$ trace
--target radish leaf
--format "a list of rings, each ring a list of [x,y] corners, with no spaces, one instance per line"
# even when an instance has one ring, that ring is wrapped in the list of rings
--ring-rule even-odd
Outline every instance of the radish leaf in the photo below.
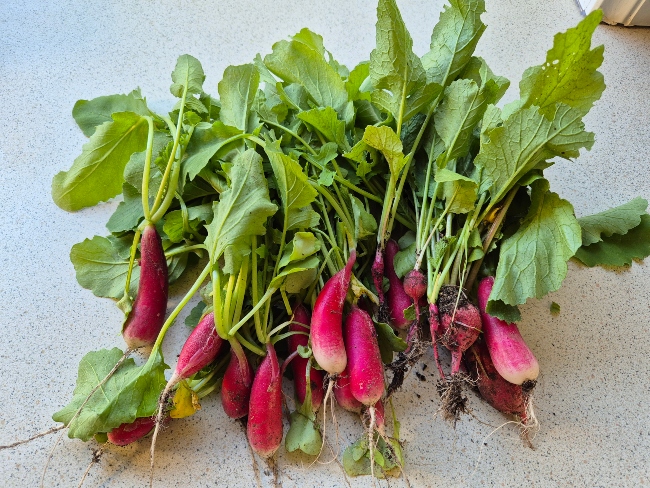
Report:
[[[260,75],[254,65],[250,64],[238,66],[230,66],[225,69],[222,80],[218,83],[218,88],[221,104],[220,118],[224,125],[237,128],[242,132],[252,132],[257,121],[251,121],[251,108],[257,92],[260,80]]]
[[[213,124],[205,123],[198,124],[188,144],[186,152],[187,158],[182,162],[181,177],[188,176],[191,181],[206,167],[212,157],[222,158],[232,150],[244,147],[241,138],[236,137],[242,133],[238,128],[226,125],[220,121],[215,121]]]
[[[96,128],[106,122],[112,121],[111,114],[119,112],[132,112],[139,115],[152,115],[147,106],[145,100],[142,96],[139,89],[137,89],[126,95],[122,94],[98,97],[91,100],[78,100],[73,107],[72,114],[79,127],[88,138],[95,132]]]
[[[322,443],[322,438],[320,433],[316,428],[313,420],[307,417],[298,411],[294,411],[291,415],[290,422],[290,427],[287,433],[285,441],[285,447],[288,452],[292,452],[299,450],[311,456],[317,456],[320,451]]]
[[[336,143],[342,152],[350,151],[351,148],[347,140],[345,133],[345,121],[337,119],[337,113],[329,106],[324,108],[315,108],[311,110],[299,113],[297,117],[311,126],[321,134],[328,141]]]
[[[638,197],[625,204],[621,205],[590,216],[583,217],[578,219],[582,230],[582,245],[587,246],[601,241],[605,238],[617,234],[625,234],[630,230],[638,226],[641,222],[642,215],[644,215],[648,204],[647,200]]]
[[[187,94],[199,94],[203,93],[202,87],[205,77],[201,63],[191,55],[186,54],[180,56],[177,60],[174,70],[171,75],[173,83],[170,88],[170,92],[175,96],[179,98],[183,97],[183,91],[187,88]]]

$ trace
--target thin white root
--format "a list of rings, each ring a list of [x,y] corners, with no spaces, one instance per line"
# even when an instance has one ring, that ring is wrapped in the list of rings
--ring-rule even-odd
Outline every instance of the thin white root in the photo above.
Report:
[[[252,466],[256,481],[257,488],[261,488],[261,481],[259,473],[259,469],[255,455],[246,436],[247,432],[246,431],[246,425],[243,419],[240,418],[239,420],[245,435],[246,439],[246,444],[250,453],[252,461]]]
[[[14,442],[15,443],[0,446],[0,450],[12,448],[27,443],[31,441],[58,431],[63,429],[67,426],[62,425],[60,426],[54,427],[46,431],[37,434],[29,438]]]
[[[79,483],[77,488],[81,488],[93,465],[99,462],[104,451],[104,445],[98,449],[94,451],[92,457],[91,461],[85,471]]]
[[[373,484],[375,484],[374,463],[374,452],[375,446],[374,442],[375,418],[375,408],[373,404],[368,408],[370,416],[370,423],[368,431],[368,435],[369,439],[368,442],[368,446],[370,454],[370,460],[371,476],[373,480]]]
[[[172,382],[170,381],[163,391],[159,399],[158,410],[156,418],[154,433],[152,439],[150,451],[150,488],[153,488],[154,467],[155,461],[155,447],[158,434],[162,425],[166,401],[170,391],[177,382]]]

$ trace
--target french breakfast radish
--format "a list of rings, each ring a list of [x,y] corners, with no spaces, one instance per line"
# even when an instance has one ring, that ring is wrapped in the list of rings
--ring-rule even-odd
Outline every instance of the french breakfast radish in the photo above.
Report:
[[[143,438],[153,430],[156,424],[155,418],[151,417],[141,417],[130,423],[125,423],[107,433],[108,441],[111,443],[118,446],[125,446]]]
[[[334,395],[337,402],[341,407],[348,411],[356,413],[360,413],[363,405],[360,401],[356,399],[352,393],[350,386],[350,377],[347,365],[345,370],[337,376],[336,385],[334,388]]]
[[[137,294],[128,317],[124,325],[122,334],[130,350],[146,346],[151,346],[156,340],[164,323],[168,297],[168,269],[161,239],[154,225],[149,223],[142,232],[141,243],[140,276]]]
[[[502,320],[490,315],[486,311],[487,303],[494,284],[494,277],[486,277],[480,283],[478,289],[478,297],[481,315],[483,322],[485,341],[495,368],[503,378],[511,383],[524,386],[525,390],[531,390],[535,385],[539,372],[539,363],[524,341],[516,325]]]
[[[322,289],[317,298],[313,309],[310,334],[313,354],[316,361],[322,369],[333,375],[343,372],[347,363],[347,358],[342,331],[343,307],[349,286],[351,271],[356,259],[356,251],[352,250],[346,266],[329,279]]]
[[[225,413],[231,418],[236,419],[245,417],[248,413],[251,389],[253,381],[253,371],[241,346],[237,343],[231,348],[231,357],[222,381],[221,392],[222,405]]]
[[[258,368],[254,378],[250,396],[247,430],[247,436],[252,450],[265,459],[272,456],[281,444],[283,435],[282,404],[282,381],[277,356],[272,344],[268,343],[266,356]]]
[[[394,260],[395,256],[399,250],[399,246],[395,240],[392,239],[387,242],[385,252],[385,258],[386,264],[385,275],[389,282],[389,288],[387,294],[387,301],[389,314],[391,325],[404,330],[411,322],[404,317],[404,311],[410,307],[413,303],[412,298],[405,292],[403,283],[396,274],[394,267]]]
[[[307,369],[309,360],[298,355],[291,362],[294,379],[295,391],[299,403],[303,404],[305,400],[307,381]],[[324,371],[311,367],[309,371],[312,407],[315,412],[319,407],[323,400],[324,392]],[[306,307],[300,303],[293,308],[293,315],[292,322],[289,327],[289,331],[309,333],[308,325],[310,322],[310,315]],[[307,347],[309,342],[309,336],[302,334],[296,334],[288,337],[288,351],[290,354],[297,350],[299,346]]]
[[[351,393],[357,400],[367,406],[372,406],[380,400],[384,392],[383,365],[377,339],[377,335],[374,324],[368,313],[353,305],[345,321],[344,334],[344,340],[348,358],[348,367]]]

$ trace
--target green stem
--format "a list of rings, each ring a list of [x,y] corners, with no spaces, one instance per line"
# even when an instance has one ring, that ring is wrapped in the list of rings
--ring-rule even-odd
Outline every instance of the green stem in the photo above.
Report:
[[[302,143],[305,147],[313,156],[317,156],[317,152],[302,138],[295,132],[288,128],[280,124],[275,123],[261,118],[261,121],[269,125],[279,128],[283,130],[295,138]]]
[[[241,320],[230,329],[228,336],[231,337],[235,335],[235,334],[255,313],[258,310],[271,298],[273,294],[278,289],[270,287],[267,291],[255,305]],[[266,343],[266,340],[262,340],[261,343]],[[264,336],[263,339],[267,339]]]
[[[149,126],[146,153],[143,173],[142,186],[141,190],[142,192],[142,202],[145,221],[151,221],[151,213],[149,203],[149,183],[151,162],[153,147],[154,125],[152,117],[149,116],[145,116]]]
[[[151,357],[154,357],[156,352],[160,349],[165,336],[168,330],[174,322],[178,315],[183,309],[198,290],[205,280],[210,274],[211,265],[209,263],[204,269],[190,289],[180,302],[172,312],[165,322],[152,348]]]
[[[125,286],[125,296],[129,296],[131,278],[136,256],[137,248],[140,238],[142,232],[139,227],[135,232],[130,252],[129,268],[128,268]]]
[[[165,253],[166,259],[176,255],[197,250],[207,250],[206,244],[198,244],[190,246],[183,246],[175,248]]]
[[[320,193],[325,197],[332,206],[346,228],[347,233],[350,235],[354,235],[354,227],[351,222],[347,219],[346,215],[341,208],[338,203],[325,188],[319,185],[311,180],[309,180],[310,184]]]
[[[221,286],[221,274],[218,269],[214,269],[212,272],[213,304],[215,323],[215,327],[219,336],[225,340],[229,340],[229,335],[223,324],[222,318],[223,314],[222,309]]]
[[[254,353],[259,356],[264,356],[266,355],[266,351],[258,347],[244,338],[240,333],[235,333],[235,337],[239,342],[242,345]]]
[[[257,236],[254,235],[252,238],[252,301],[253,305],[258,303],[258,284],[257,249]],[[263,343],[263,337],[261,325],[261,320],[258,309],[254,315],[254,320],[255,328],[258,340],[261,343]]]

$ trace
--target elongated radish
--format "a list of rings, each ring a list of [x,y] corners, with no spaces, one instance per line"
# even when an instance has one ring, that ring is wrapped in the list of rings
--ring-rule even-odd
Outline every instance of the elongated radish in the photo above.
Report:
[[[108,440],[111,443],[118,446],[125,446],[143,438],[153,430],[156,423],[155,418],[151,417],[141,417],[130,423],[125,423],[114,429],[107,434]]]
[[[307,369],[309,360],[300,356],[296,356],[291,362],[297,399],[300,404],[304,403],[306,394],[307,378]],[[324,391],[324,372],[311,367],[309,371],[312,407],[315,412],[323,401]],[[306,307],[302,303],[293,307],[293,315],[292,322],[289,327],[289,331],[302,332],[309,332],[310,315]],[[295,334],[288,338],[289,352],[290,354],[297,350],[299,346],[308,347],[309,340],[308,336],[301,334]]]
[[[451,376],[457,374],[460,370],[462,353],[471,346],[481,333],[482,328],[481,315],[477,307],[470,302],[463,290],[455,286],[444,286],[440,291],[438,302],[440,317],[440,342],[450,350],[452,356],[451,367]]]
[[[141,243],[140,276],[137,295],[123,329],[123,337],[130,349],[153,345],[164,323],[168,297],[168,272],[166,260],[160,237],[154,225],[148,224],[142,232]]]
[[[384,385],[383,366],[377,339],[377,334],[372,320],[368,313],[353,305],[345,321],[344,334],[344,340],[348,358],[348,367],[350,382],[350,390],[354,397],[366,406],[371,406],[381,399],[385,389]]]
[[[412,298],[405,292],[403,283],[396,274],[394,267],[394,260],[395,256],[400,249],[396,241],[391,239],[387,242],[385,252],[385,263],[386,261],[385,275],[388,279],[390,286],[388,290],[387,297],[388,308],[391,325],[404,330],[411,322],[404,317],[404,313],[413,303]]]
[[[445,378],[445,374],[440,363],[438,344],[440,336],[440,325],[439,310],[437,304],[433,303],[429,305],[429,323],[432,340],[433,353],[435,362],[439,373],[439,379],[443,382]]]
[[[363,405],[360,401],[356,399],[352,393],[350,386],[350,378],[348,369],[347,367],[342,373],[338,375],[334,389],[334,395],[337,402],[341,407],[348,411],[356,413],[360,413]]]
[[[333,375],[343,372],[347,363],[347,359],[342,330],[343,309],[349,285],[352,268],[356,259],[356,251],[352,250],[348,261],[345,267],[329,279],[317,297],[312,314],[310,335],[314,357],[321,368]]]
[[[523,391],[521,386],[508,382],[499,374],[494,366],[485,342],[480,338],[465,352],[464,357],[468,373],[477,386],[480,394],[491,406],[503,413],[519,416],[525,422],[527,415],[527,396]]]
[[[277,357],[272,344],[267,343],[267,354],[256,372],[251,391],[247,429],[248,440],[254,452],[265,458],[272,456],[281,444],[283,435],[281,375]]]
[[[379,247],[376,252],[375,257],[373,263],[371,267],[371,275],[376,289],[379,302],[380,312],[385,306],[385,297],[383,289],[383,280],[385,271],[384,250]]]
[[[478,290],[478,298],[485,335],[485,340],[493,363],[496,369],[502,377],[511,383],[524,386],[528,391],[534,387],[539,373],[539,363],[524,341],[516,325],[508,323],[486,313],[486,306],[494,284],[494,277],[486,277],[480,282]]]
[[[238,352],[234,346],[231,350],[231,358],[222,380],[221,393],[222,405],[225,413],[231,418],[235,419],[245,417],[248,413],[251,389],[253,381],[253,374],[252,369],[240,345]]]

